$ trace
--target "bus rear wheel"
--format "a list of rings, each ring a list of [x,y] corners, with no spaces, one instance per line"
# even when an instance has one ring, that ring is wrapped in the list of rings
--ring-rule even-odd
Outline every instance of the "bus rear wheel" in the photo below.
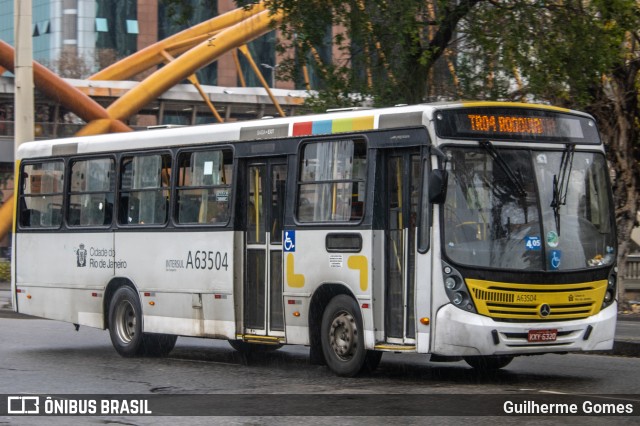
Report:
[[[366,350],[364,343],[363,323],[359,307],[354,299],[346,295],[337,295],[329,302],[323,314],[321,326],[321,343],[324,357],[329,368],[339,376],[352,377],[364,371],[373,371],[379,364],[382,353],[380,352]]]
[[[502,355],[500,356],[470,356],[464,357],[465,362],[475,369],[482,371],[494,371],[505,367],[510,364],[514,357],[509,355]]]
[[[136,293],[131,287],[121,286],[113,295],[109,308],[109,331],[112,343],[117,352],[123,357],[148,356],[167,356],[175,345],[177,337],[171,335],[142,333],[142,318],[140,302]]]

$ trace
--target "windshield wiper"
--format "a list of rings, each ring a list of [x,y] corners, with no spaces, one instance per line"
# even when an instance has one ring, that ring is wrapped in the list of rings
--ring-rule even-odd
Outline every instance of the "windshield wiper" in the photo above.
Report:
[[[560,206],[565,205],[569,186],[571,170],[572,170],[573,158],[575,151],[575,145],[570,145],[568,144],[563,152],[560,165],[559,172],[560,177],[554,174],[553,179],[553,197],[550,206],[553,209],[558,235],[560,235],[560,213],[559,215]]]
[[[526,191],[523,184],[521,179],[511,168],[489,140],[480,140],[479,143],[481,147],[485,149],[492,158],[499,166],[512,184],[518,196],[522,198],[526,195]]]

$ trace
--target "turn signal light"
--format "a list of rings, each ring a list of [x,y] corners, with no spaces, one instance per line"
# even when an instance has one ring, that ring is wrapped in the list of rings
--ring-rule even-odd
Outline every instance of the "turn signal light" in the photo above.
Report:
[[[295,311],[294,313],[293,311],[293,316],[298,317],[301,315],[299,311]]]
[[[420,318],[420,320],[419,320],[421,324],[425,325],[429,325],[430,323],[430,319],[427,317],[422,317],[424,318]]]

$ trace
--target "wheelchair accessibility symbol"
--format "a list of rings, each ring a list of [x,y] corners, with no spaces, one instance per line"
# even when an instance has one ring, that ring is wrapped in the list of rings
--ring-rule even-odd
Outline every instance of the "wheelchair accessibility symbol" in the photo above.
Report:
[[[561,262],[561,251],[559,250],[551,250],[550,253],[550,266],[552,270],[558,270],[560,266]]]
[[[295,252],[295,231],[285,231],[283,244],[284,252]]]

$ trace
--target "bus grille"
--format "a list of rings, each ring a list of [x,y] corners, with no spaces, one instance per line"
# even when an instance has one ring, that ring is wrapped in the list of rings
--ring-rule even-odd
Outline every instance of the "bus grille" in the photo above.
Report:
[[[505,283],[471,279],[467,279],[466,282],[471,294],[477,310],[481,314],[502,321],[516,321],[539,322],[558,320],[582,319],[597,314],[600,310],[607,285],[606,280],[583,283],[567,284],[527,284]]]

